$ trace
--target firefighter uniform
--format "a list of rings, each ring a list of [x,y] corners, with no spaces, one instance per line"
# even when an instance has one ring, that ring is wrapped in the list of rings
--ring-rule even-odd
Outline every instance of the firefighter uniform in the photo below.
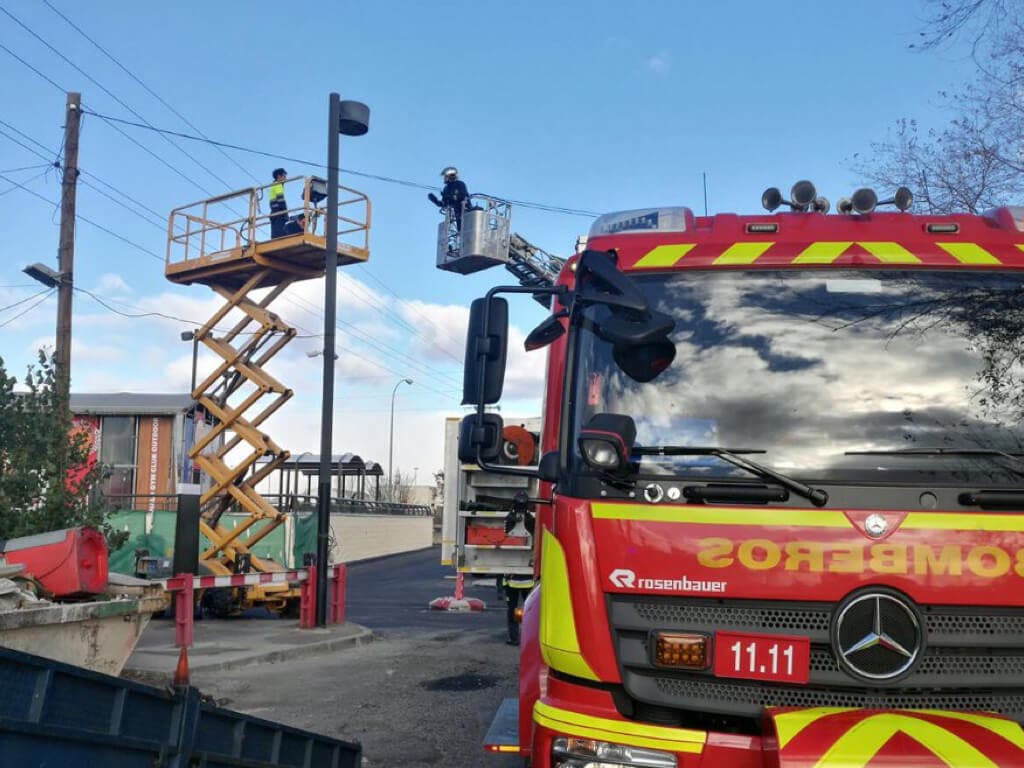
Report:
[[[508,643],[518,645],[520,637],[520,626],[514,614],[521,600],[525,602],[525,598],[537,582],[530,576],[507,574],[502,577],[502,584],[505,594],[507,605],[507,615]]]
[[[274,182],[269,188],[269,199],[271,234],[271,238],[283,237],[288,220],[286,212],[287,208],[283,182],[286,177],[286,171],[282,168],[274,169],[273,176]]]

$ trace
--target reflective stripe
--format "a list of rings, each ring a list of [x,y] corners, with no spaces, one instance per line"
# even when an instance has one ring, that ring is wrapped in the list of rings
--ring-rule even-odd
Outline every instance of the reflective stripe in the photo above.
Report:
[[[1001,514],[955,513],[936,513],[910,512],[900,526],[901,529],[1007,532],[1024,532],[1024,519],[1021,515]]]
[[[878,259],[881,263],[900,264],[915,264],[922,263],[920,259],[911,253],[902,246],[894,242],[858,242],[857,244],[866,250]]]
[[[577,736],[627,745],[667,751],[701,754],[706,738],[706,733],[702,731],[667,727],[595,717],[556,707],[537,700],[534,706],[533,718],[536,723],[561,734]]]
[[[961,263],[966,264],[1000,264],[1001,262],[990,253],[975,243],[968,243],[957,242],[953,243],[935,243]]]
[[[871,716],[850,728],[822,755],[814,768],[827,768],[831,766],[843,766],[849,768],[865,768],[888,741],[897,734],[902,733],[930,751],[952,768],[999,768],[988,757],[959,736],[936,724],[906,714],[886,713]]]
[[[823,241],[810,244],[791,262],[795,264],[828,264],[833,262],[849,248],[852,242],[827,242]]]
[[[732,245],[718,257],[714,260],[713,264],[750,264],[754,262],[775,243],[771,242],[737,242]]]
[[[621,503],[593,503],[591,507],[593,519],[625,520],[720,525],[749,525],[769,527],[787,527],[852,528],[853,525],[842,511],[834,510],[766,508],[762,509],[721,507],[697,505],[662,506]]]
[[[549,667],[583,679],[598,680],[581,653],[575,625],[565,553],[559,540],[545,528],[543,532],[541,563],[541,580],[542,584],[539,621],[539,636],[542,658]]]
[[[928,766],[939,762],[952,768],[987,768],[1019,766],[1024,755],[1024,732],[1017,723],[1002,716],[932,710],[897,710],[888,712],[824,707],[803,710],[768,712],[777,736],[780,766],[864,768],[869,765],[905,765],[915,761],[902,762],[898,735],[905,744],[909,739],[921,749],[913,753],[919,761],[926,751],[938,759],[927,761]],[[976,729],[987,730],[989,737],[982,737]]]
[[[513,579],[505,581],[506,586],[515,589],[532,589],[535,585],[535,581],[531,579]]]
[[[696,246],[692,243],[684,244],[659,245],[643,256],[634,264],[635,268],[660,268],[673,266]]]

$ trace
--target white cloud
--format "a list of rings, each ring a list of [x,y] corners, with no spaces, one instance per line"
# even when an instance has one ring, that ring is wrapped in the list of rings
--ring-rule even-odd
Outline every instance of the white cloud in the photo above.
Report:
[[[112,273],[105,273],[100,275],[92,291],[99,294],[107,296],[124,296],[132,293],[132,289],[123,279],[120,275]]]
[[[671,69],[671,56],[667,51],[663,51],[649,57],[646,61],[646,65],[649,70],[659,76],[667,76]]]

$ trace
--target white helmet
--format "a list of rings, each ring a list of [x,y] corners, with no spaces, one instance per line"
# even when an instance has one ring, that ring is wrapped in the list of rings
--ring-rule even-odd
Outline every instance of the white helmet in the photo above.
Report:
[[[442,179],[449,180],[457,178],[458,174],[457,168],[450,166],[443,169],[441,173]]]

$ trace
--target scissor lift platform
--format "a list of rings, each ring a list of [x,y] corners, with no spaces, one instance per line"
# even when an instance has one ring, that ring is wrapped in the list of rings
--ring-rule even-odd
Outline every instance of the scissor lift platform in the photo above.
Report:
[[[215,426],[193,444],[188,456],[213,482],[200,496],[201,511],[200,530],[209,543],[199,558],[208,575],[279,572],[283,565],[255,555],[251,549],[284,521],[285,515],[256,491],[259,482],[288,460],[290,454],[261,429],[264,422],[293,396],[293,391],[267,371],[266,364],[294,338],[297,332],[269,307],[294,282],[323,276],[326,267],[325,236],[319,229],[325,218],[326,183],[314,176],[285,180],[285,199],[299,199],[299,206],[273,214],[260,212],[259,200],[269,197],[269,187],[242,190],[175,209],[169,217],[165,275],[174,284],[206,284],[224,301],[194,336],[221,360],[205,379],[197,383],[191,397],[215,420]],[[368,259],[369,199],[362,193],[340,187],[338,209],[338,265],[362,262]],[[299,594],[286,584],[262,584],[232,593],[232,601],[222,612],[235,613],[258,604],[274,610],[286,610]],[[271,215],[296,221],[294,234],[272,236]],[[248,519],[231,529],[221,524],[222,516],[234,507],[248,514]],[[297,225],[298,216],[305,215],[305,227]]]
[[[269,187],[251,188],[194,203],[174,210],[169,217],[165,274],[168,280],[180,284],[199,283],[213,287],[240,288],[261,272],[260,282],[249,289],[270,287],[285,279],[308,279],[324,275],[326,239],[321,226],[325,216],[326,183],[315,177],[297,177],[284,181],[285,197],[299,198],[299,204],[278,215],[285,219],[296,219],[300,214],[306,217],[305,229],[297,233],[274,238],[271,234],[271,214],[259,212],[260,199],[269,198]],[[370,220],[370,202],[363,193],[341,187],[339,191],[339,226],[338,263],[343,266],[368,260],[368,235]]]

